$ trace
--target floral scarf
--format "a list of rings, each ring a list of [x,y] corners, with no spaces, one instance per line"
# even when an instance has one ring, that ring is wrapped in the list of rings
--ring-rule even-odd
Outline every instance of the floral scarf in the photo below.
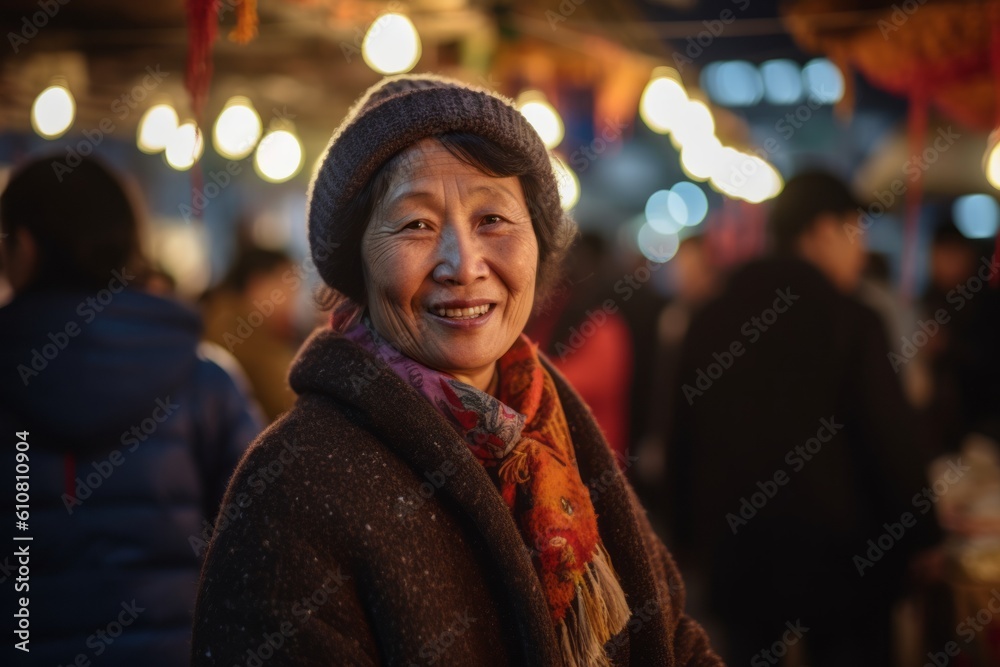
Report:
[[[610,666],[603,645],[625,627],[630,614],[621,586],[597,530],[597,518],[588,491],[579,474],[569,429],[551,376],[540,363],[536,346],[522,335],[498,362],[499,382],[496,397],[425,366],[402,354],[376,332],[366,317],[348,329],[343,335],[381,359],[421,394],[449,421],[494,479],[500,493],[513,514],[526,545],[531,548],[534,565],[542,583],[566,667]]]

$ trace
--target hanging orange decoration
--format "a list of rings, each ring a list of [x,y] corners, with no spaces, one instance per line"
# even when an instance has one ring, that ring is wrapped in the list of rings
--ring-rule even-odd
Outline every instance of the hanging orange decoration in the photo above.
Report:
[[[212,49],[218,33],[218,24],[221,4],[220,0],[187,0],[187,17],[189,36],[185,86],[191,99],[192,109],[200,126],[212,75]],[[241,44],[246,44],[258,34],[257,0],[224,0],[227,8],[235,9],[237,24],[229,34],[229,39]]]
[[[970,128],[988,130],[994,126],[997,116],[994,86],[996,79],[991,65],[992,25],[990,8],[997,2],[964,2],[925,0],[921,3],[887,3],[882,7],[872,7],[873,3],[860,0],[801,0],[785,7],[784,22],[792,35],[805,51],[825,53],[849,74],[855,69],[877,88],[908,97],[917,85],[925,87],[929,101],[944,114]]]
[[[1000,78],[1000,62],[995,55],[1000,35],[997,10],[1000,4],[994,0],[967,2],[924,0],[920,2],[886,2],[881,7],[862,0],[800,0],[784,7],[784,20],[788,30],[804,50],[824,53],[843,70],[848,87],[843,103],[847,108],[852,102],[851,75],[856,69],[875,87],[910,99],[909,137],[911,158],[918,165],[926,134],[928,107],[932,104],[944,115],[969,128],[985,130],[998,126],[998,82]],[[922,189],[922,170],[906,192],[906,216],[904,240],[902,290],[911,297],[914,280],[917,226]]]
[[[236,5],[237,19],[237,24],[228,36],[230,40],[240,44],[246,44],[254,38],[258,32],[258,27],[257,0],[238,0]]]

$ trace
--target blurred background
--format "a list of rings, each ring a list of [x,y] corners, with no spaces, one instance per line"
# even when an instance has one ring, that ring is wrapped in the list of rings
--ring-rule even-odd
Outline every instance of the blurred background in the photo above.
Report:
[[[360,94],[384,75],[411,71],[447,74],[513,97],[551,150],[562,200],[584,233],[568,267],[568,289],[529,328],[587,399],[671,549],[666,482],[670,425],[658,419],[671,398],[680,347],[693,312],[716,295],[729,272],[766,252],[769,205],[795,173],[821,167],[850,182],[869,253],[860,299],[882,312],[891,350],[905,355],[922,318],[977,271],[1000,227],[1000,152],[997,148],[1000,24],[993,2],[814,0],[409,0],[167,0],[142,4],[120,0],[4,0],[0,16],[0,190],[18,163],[55,153],[70,170],[84,156],[97,156],[125,175],[146,211],[144,247],[157,275],[146,288],[202,309],[206,337],[233,353],[271,420],[295,401],[283,375],[303,338],[326,318],[313,299],[320,282],[308,253],[305,225],[308,183],[333,132]],[[955,608],[980,609],[1000,568],[1000,467],[995,431],[979,427],[998,413],[994,404],[964,422],[954,417],[969,394],[996,396],[995,374],[963,388],[961,372],[941,375],[936,356],[964,345],[996,346],[996,330],[978,330],[920,347],[899,377],[908,400],[940,434],[933,451],[942,457],[968,446],[979,467],[947,510],[978,584]],[[923,664],[922,642],[935,622],[942,638],[956,631],[950,600],[938,619],[920,614],[926,603],[896,609],[899,664]],[[692,610],[716,636],[726,637],[726,624],[713,618],[695,574],[691,586]],[[963,664],[999,664],[1000,628],[975,635],[982,648]],[[976,527],[955,517],[975,507]],[[587,340],[588,352],[561,356],[559,344],[579,352]],[[0,279],[0,304],[12,297]],[[615,304],[594,317],[606,297]]]
[[[925,12],[893,18],[891,4],[838,2],[779,3],[767,0],[605,2],[570,0],[543,3],[418,0],[413,2],[317,1],[259,2],[257,35],[245,45],[228,38],[243,10],[227,0],[217,4],[219,38],[210,47],[211,77],[199,115],[187,90],[189,17],[181,1],[142,6],[108,0],[59,3],[9,0],[0,11],[5,39],[0,77],[0,161],[8,166],[40,152],[97,154],[135,179],[150,211],[150,252],[189,297],[221,281],[242,239],[304,258],[304,188],[333,131],[354,99],[385,72],[432,71],[454,75],[518,98],[566,168],[565,199],[582,227],[606,237],[620,252],[639,252],[638,237],[665,234],[667,255],[674,231],[714,236],[722,262],[735,261],[762,249],[762,204],[780,190],[782,177],[816,162],[852,174],[860,193],[878,204],[877,193],[888,189],[885,223],[871,227],[871,247],[887,257],[891,279],[900,280],[903,198],[889,189],[908,157],[906,75],[922,61],[921,39],[951,58],[931,1]],[[923,208],[915,238],[915,292],[926,280],[926,255],[935,213],[956,206],[959,229],[973,237],[990,237],[996,229],[996,208],[983,158],[992,119],[994,88],[987,72],[947,86],[948,114],[932,105],[925,136],[929,147],[940,127],[954,129],[953,144],[923,176]],[[726,184],[726,166],[740,157],[720,146],[754,156],[763,163],[745,183]],[[200,188],[192,174],[192,142],[202,168]],[[668,270],[656,290],[669,290]]]

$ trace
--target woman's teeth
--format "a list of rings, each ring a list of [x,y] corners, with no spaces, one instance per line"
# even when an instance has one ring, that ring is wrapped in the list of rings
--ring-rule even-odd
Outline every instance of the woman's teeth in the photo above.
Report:
[[[432,311],[439,316],[458,319],[469,319],[478,317],[488,312],[491,306],[488,303],[483,305],[474,307],[457,309],[447,309],[439,308]]]

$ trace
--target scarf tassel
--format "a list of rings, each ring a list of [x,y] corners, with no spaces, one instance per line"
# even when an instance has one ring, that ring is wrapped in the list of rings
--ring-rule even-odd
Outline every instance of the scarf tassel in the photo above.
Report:
[[[625,627],[631,615],[623,592],[610,562],[610,558],[602,544],[598,543],[593,558],[587,567],[581,583],[577,585],[574,600],[557,629],[560,639],[560,647],[565,667],[612,667],[604,648],[605,644]]]

